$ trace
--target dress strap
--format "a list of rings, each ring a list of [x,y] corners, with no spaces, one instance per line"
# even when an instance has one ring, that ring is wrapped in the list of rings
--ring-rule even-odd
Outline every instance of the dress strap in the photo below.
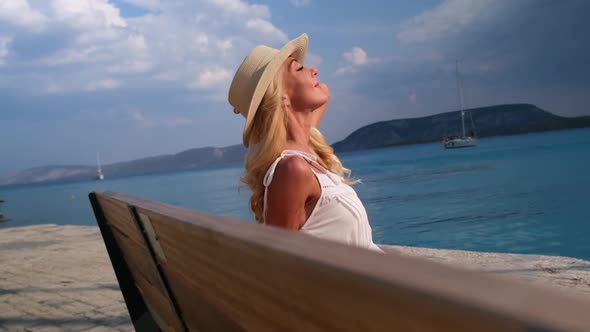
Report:
[[[325,169],[316,161],[318,157],[312,154],[297,150],[284,150],[280,155],[271,165],[267,171],[264,178],[263,183],[264,187],[268,187],[272,181],[275,171],[277,165],[285,156],[296,155],[300,156],[309,161],[314,162],[318,165],[325,171]]]

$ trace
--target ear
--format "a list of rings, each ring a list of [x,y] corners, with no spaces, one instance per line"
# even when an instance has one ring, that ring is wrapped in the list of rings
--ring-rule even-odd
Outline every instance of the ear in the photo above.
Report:
[[[291,108],[290,97],[287,95],[289,94],[283,94],[281,97],[281,108],[285,111],[289,110]]]

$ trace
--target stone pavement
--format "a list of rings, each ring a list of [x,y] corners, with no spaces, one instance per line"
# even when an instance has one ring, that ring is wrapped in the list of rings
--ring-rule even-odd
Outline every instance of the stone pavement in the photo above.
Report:
[[[80,226],[37,225],[25,227],[0,228],[0,331],[84,331],[88,332],[109,331],[134,331],[98,227]],[[516,276],[547,287],[552,287],[590,299],[590,262],[574,258],[533,255],[503,254],[393,246],[381,246],[384,250],[452,265],[503,275]]]
[[[36,226],[0,229],[0,331],[86,331],[90,332],[107,331],[134,331],[126,307],[99,231],[97,227],[40,225]]]

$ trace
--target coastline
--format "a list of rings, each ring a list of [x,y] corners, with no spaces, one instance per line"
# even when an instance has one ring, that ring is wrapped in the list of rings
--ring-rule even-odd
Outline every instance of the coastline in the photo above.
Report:
[[[0,277],[0,331],[27,331],[31,330],[56,331],[134,331],[131,323],[98,227],[94,226],[68,226],[47,224],[0,229],[0,263],[4,270]],[[385,251],[434,261],[440,263],[529,281],[534,284],[585,297],[590,299],[590,262],[570,257],[512,254],[487,253],[384,245],[380,245]]]

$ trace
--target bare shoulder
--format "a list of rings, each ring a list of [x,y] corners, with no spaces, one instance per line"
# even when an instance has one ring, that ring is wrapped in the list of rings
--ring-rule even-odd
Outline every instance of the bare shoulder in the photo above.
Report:
[[[277,183],[289,183],[303,185],[308,182],[315,180],[313,173],[309,164],[305,159],[297,156],[291,156],[284,159],[277,165],[274,178]]]

